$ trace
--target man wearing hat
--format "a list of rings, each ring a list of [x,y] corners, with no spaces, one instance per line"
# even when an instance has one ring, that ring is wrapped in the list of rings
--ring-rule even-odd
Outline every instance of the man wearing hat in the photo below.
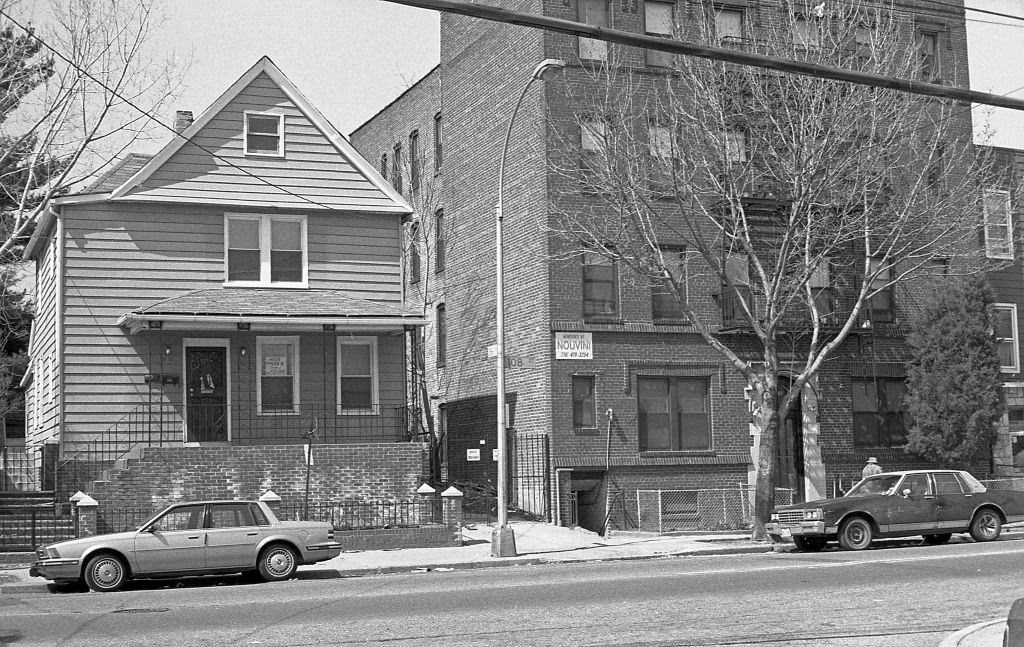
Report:
[[[862,469],[862,478],[866,478],[873,475],[884,472],[880,465],[878,465],[876,457],[868,457],[866,466]]]

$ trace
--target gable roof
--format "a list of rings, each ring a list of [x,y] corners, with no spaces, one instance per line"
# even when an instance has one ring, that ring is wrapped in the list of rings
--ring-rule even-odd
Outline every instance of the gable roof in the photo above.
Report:
[[[188,127],[109,194],[112,201],[186,202],[225,205],[409,214],[413,211],[401,195],[365,160],[336,128],[322,115],[268,57],[262,57]],[[285,156],[280,158],[256,157],[242,154],[244,112],[271,112],[284,115]],[[104,187],[114,179],[109,175],[95,184]]]
[[[129,153],[124,159],[116,163],[107,171],[97,178],[80,193],[88,194],[95,193],[108,193],[118,188],[143,168],[153,156],[146,154]]]

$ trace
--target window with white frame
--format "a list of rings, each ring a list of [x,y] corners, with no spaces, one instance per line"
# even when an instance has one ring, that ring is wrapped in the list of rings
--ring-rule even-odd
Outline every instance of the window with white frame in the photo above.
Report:
[[[985,225],[985,241],[986,255],[991,258],[1014,259],[1012,215],[1011,214],[1009,192],[995,189],[985,189],[983,197],[983,206]]]
[[[259,414],[276,414],[297,413],[299,409],[299,336],[269,336],[257,338],[257,362],[258,372],[257,405]]]
[[[338,337],[337,342],[337,414],[379,414],[379,385],[377,337],[366,337]]]
[[[997,303],[992,305],[994,318],[994,334],[997,344],[1000,361],[1001,372],[1019,373],[1020,365],[1017,320],[1017,310],[1015,304]]]
[[[279,157],[284,155],[284,114],[246,112],[244,126],[244,154]]]
[[[225,283],[256,286],[260,285],[282,287],[305,287],[307,280],[307,225],[305,216],[255,215],[228,214],[225,221],[226,261]]]

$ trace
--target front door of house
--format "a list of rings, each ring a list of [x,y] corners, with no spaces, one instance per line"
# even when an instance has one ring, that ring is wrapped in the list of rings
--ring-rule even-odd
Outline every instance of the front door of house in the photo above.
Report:
[[[799,397],[783,420],[779,420],[779,431],[777,448],[775,478],[775,487],[791,489],[793,502],[803,502],[804,498],[803,416]],[[786,378],[779,378],[780,399],[790,387],[791,381]]]
[[[227,427],[227,349],[222,347],[187,347],[186,352],[186,442],[222,442],[228,440]]]

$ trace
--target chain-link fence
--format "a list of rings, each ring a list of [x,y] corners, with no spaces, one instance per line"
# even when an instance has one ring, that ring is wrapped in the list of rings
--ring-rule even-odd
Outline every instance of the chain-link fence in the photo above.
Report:
[[[1024,492],[1024,477],[1006,477],[1002,478],[986,479],[980,481],[987,489],[992,490],[1017,491]]]
[[[713,489],[679,490],[637,490],[637,509],[638,527],[640,531],[663,532],[685,530],[730,530],[747,529],[751,527],[754,507],[754,488],[746,483],[732,487]],[[775,505],[786,505],[791,503],[793,490],[785,488],[775,488]]]

